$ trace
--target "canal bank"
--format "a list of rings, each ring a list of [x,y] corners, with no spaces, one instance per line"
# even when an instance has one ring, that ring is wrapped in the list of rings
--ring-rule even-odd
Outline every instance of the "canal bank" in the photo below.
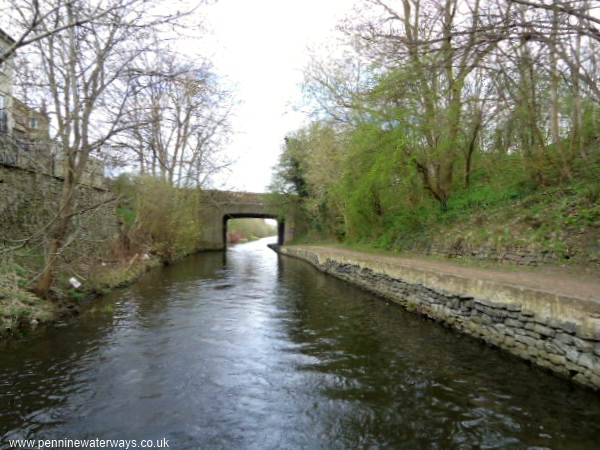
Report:
[[[155,257],[145,258],[137,254],[128,261],[121,261],[100,267],[93,280],[86,280],[77,288],[73,287],[66,291],[57,290],[53,291],[53,297],[49,299],[42,299],[23,287],[23,280],[12,274],[5,275],[0,272],[0,347],[10,343],[45,331],[50,327],[60,326],[81,315],[97,298],[107,294],[116,289],[125,287],[133,283],[149,270],[166,263]]]
[[[307,261],[321,271],[346,281],[469,335],[476,337],[568,379],[596,390],[600,389],[600,285],[593,280],[580,280],[553,274],[529,274],[481,269],[470,269],[445,263],[372,254],[331,247],[300,245],[274,248],[282,254]]]
[[[280,257],[266,247],[267,239],[229,247],[226,252],[197,253],[170,265],[156,268],[143,275],[136,283],[98,298],[70,326],[52,327],[42,334],[0,349],[0,450],[12,450],[11,440],[20,439],[167,439],[174,449],[281,449],[425,448],[464,449],[495,448],[598,449],[600,396],[459,333],[406,311],[346,282],[324,274],[300,259]]]

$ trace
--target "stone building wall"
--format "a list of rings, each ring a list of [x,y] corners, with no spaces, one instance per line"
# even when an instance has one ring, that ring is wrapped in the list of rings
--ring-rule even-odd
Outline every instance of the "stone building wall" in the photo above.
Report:
[[[14,70],[14,58],[10,57],[7,61],[0,65],[0,98],[0,124],[0,133],[6,131],[12,127],[12,118],[10,112],[12,108],[13,74]],[[13,39],[0,29],[0,51],[4,51],[14,43]]]
[[[381,265],[350,260],[299,246],[285,247],[278,249],[281,253],[305,260],[324,272],[340,278],[462,332],[485,341],[564,377],[597,390],[600,389],[600,299],[586,301],[522,287],[493,285],[480,280],[466,280],[437,273],[385,267]]]
[[[29,142],[39,142],[46,143],[47,147],[50,139],[49,127],[50,123],[48,115],[29,107],[19,99],[12,98],[12,107],[13,127],[11,131],[16,138]],[[33,119],[36,122],[34,126]]]
[[[0,246],[14,246],[18,241],[35,236],[31,241],[32,248],[36,246],[41,251],[43,244],[40,231],[56,216],[62,190],[62,179],[38,172],[0,165]],[[106,190],[81,185],[77,192],[75,211],[83,211],[73,217],[73,231],[63,257],[64,262],[81,262],[109,257],[111,244],[119,229],[115,213],[116,201],[111,201],[115,196]]]

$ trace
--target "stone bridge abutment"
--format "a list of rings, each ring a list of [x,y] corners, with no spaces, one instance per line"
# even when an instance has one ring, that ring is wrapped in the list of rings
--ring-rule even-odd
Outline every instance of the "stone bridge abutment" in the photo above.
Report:
[[[293,239],[295,227],[294,219],[290,217],[281,217],[276,208],[267,200],[270,194],[226,191],[207,190],[203,192],[202,205],[204,226],[202,248],[208,250],[220,250],[226,248],[227,242],[226,236],[227,228],[227,222],[232,219],[241,218],[268,218],[278,220],[278,244],[281,245]]]

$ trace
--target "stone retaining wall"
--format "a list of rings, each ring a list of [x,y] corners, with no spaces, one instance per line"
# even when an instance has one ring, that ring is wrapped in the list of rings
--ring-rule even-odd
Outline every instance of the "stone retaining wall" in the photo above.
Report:
[[[62,179],[50,175],[21,168],[10,167],[0,164],[0,245],[12,246],[25,239],[30,239],[29,244],[33,247],[43,248],[42,233],[40,233],[56,215],[62,192]],[[82,212],[74,216],[69,243],[62,255],[65,262],[107,257],[110,253],[110,245],[118,232],[117,218],[115,213],[116,203],[114,194],[104,189],[82,185],[77,189],[75,210]]]
[[[347,281],[462,332],[481,339],[559,375],[596,390],[600,389],[600,302],[562,296],[517,286],[501,285],[485,281],[465,279],[461,277],[382,263],[365,262],[328,252],[298,246],[284,247],[277,249],[281,253],[307,261],[322,271]]]

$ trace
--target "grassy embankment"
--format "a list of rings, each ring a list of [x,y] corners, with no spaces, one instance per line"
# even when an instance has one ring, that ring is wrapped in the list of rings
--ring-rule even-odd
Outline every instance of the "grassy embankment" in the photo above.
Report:
[[[35,278],[40,273],[43,262],[41,245],[28,245],[11,252],[0,253],[0,338],[10,336],[21,336],[40,325],[78,314],[86,300],[131,283],[150,268],[169,263],[198,250],[202,231],[201,214],[196,191],[178,189],[158,180],[147,178],[135,179],[124,177],[114,182],[113,191],[120,196],[115,218],[119,223],[119,231],[113,242],[100,242],[98,254],[78,255],[75,259],[62,259],[50,298],[42,299],[29,292]],[[70,277],[76,277],[82,284],[80,288],[74,289],[69,282]]]
[[[589,272],[600,272],[600,140],[592,139],[585,146],[586,159],[573,162],[570,177],[560,176],[560,164],[535,161],[536,165],[515,153],[482,153],[474,160],[469,185],[463,184],[464,172],[457,166],[452,193],[443,205],[425,189],[414,165],[400,152],[394,135],[378,130],[365,133],[361,130],[339,134],[319,126],[297,136],[285,149],[276,178],[275,190],[289,190],[296,195],[286,202],[304,215],[308,231],[298,239],[298,243],[327,243],[371,251],[387,251],[459,259],[462,263],[481,264],[551,265],[580,267]],[[285,205],[287,196],[280,194],[273,197]],[[330,170],[322,170],[326,163],[330,165]]]
[[[547,264],[582,268],[586,271],[600,273],[600,184],[585,181],[528,192],[517,188],[501,190],[475,190],[458,195],[449,202],[448,211],[442,212],[434,207],[421,209],[409,223],[405,220],[383,224],[380,230],[359,238],[333,239],[312,231],[298,239],[295,243],[318,243],[352,248],[356,250],[412,254],[451,258],[460,263],[491,266],[499,262],[506,264],[531,265]]]
[[[135,256],[129,261],[114,260],[94,267],[95,273],[87,278],[78,278],[83,284],[78,290],[69,285],[69,275],[72,271],[64,266],[52,290],[52,297],[48,299],[42,299],[30,291],[30,279],[31,269],[16,263],[9,264],[5,263],[0,263],[0,339],[8,337],[22,337],[40,325],[48,324],[74,316],[79,314],[85,302],[99,295],[105,294],[113,289],[125,286],[131,283],[148,270],[161,264],[161,260],[155,257],[142,258]]]

